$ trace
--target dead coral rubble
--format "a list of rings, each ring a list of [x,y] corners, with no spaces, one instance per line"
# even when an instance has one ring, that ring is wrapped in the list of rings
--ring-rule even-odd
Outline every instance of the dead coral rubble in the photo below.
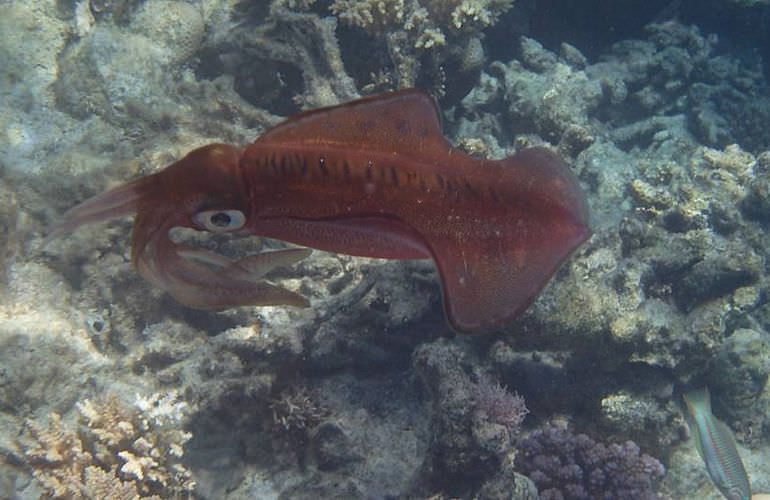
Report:
[[[333,17],[321,18],[312,14],[297,13],[282,9],[274,9],[269,22],[261,26],[252,34],[247,32],[242,34],[246,50],[259,59],[277,61],[295,66],[303,74],[304,92],[300,95],[295,96],[295,103],[306,109],[326,106],[353,99],[359,96],[353,81],[345,72],[335,32],[337,22]]]

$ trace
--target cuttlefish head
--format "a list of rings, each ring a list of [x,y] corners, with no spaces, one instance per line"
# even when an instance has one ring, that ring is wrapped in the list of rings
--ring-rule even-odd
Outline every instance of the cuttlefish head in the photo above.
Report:
[[[168,233],[175,227],[185,227],[217,233],[239,232],[247,226],[249,197],[239,164],[241,150],[228,145],[212,144],[192,151],[188,155],[157,173],[135,180],[89,199],[65,213],[49,235],[48,239],[73,230],[82,225],[136,214],[132,237],[132,260],[139,273],[147,280],[171,294],[179,302],[193,308],[216,309],[244,305],[286,305],[306,306],[308,301],[304,297],[261,280],[271,269],[296,263],[310,253],[305,249],[290,249],[264,253],[234,261],[213,252],[174,243]]]

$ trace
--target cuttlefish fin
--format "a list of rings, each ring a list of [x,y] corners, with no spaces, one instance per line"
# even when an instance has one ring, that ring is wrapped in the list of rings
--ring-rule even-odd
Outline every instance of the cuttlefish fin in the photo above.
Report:
[[[369,97],[332,107],[308,111],[294,116],[289,120],[270,129],[257,139],[254,143],[268,143],[277,147],[296,147],[300,146],[350,148],[390,153],[397,152],[403,156],[423,157],[433,155],[444,156],[453,149],[450,142],[443,135],[439,112],[434,99],[424,92],[416,89],[405,89],[399,91]]]
[[[523,246],[506,251],[502,248],[491,251],[477,252],[477,248],[470,248],[456,242],[444,242],[433,247],[434,258],[442,280],[444,305],[450,324],[459,332],[483,332],[492,330],[511,321],[532,303],[563,261],[584,238],[578,232],[567,247],[560,245],[549,248],[541,248],[535,251]]]
[[[448,232],[442,237],[428,238],[427,242],[441,276],[445,309],[450,323],[456,330],[463,332],[479,332],[490,331],[511,321],[532,303],[557,270],[576,248],[590,236],[586,206],[577,182],[562,160],[543,149],[529,149],[500,161],[504,166],[501,176],[501,182],[522,186],[521,205],[512,207],[503,220],[487,221],[491,228],[485,233],[466,234],[462,231]]]

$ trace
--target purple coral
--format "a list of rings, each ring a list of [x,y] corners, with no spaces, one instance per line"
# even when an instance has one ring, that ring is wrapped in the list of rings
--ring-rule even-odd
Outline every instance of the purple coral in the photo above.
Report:
[[[573,434],[569,430],[553,425],[534,432],[520,442],[516,459],[517,469],[531,478],[538,488],[541,500],[605,499],[652,500],[660,498],[655,491],[655,484],[665,475],[665,468],[658,460],[645,454],[640,454],[640,449],[633,441],[607,445],[597,442],[584,434]]]

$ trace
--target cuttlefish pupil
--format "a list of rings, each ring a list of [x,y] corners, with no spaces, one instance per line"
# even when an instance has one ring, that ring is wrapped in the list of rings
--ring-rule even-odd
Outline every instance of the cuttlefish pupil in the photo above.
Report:
[[[230,224],[231,220],[230,216],[223,212],[219,212],[211,217],[210,219],[213,224],[220,227],[226,227]]]

